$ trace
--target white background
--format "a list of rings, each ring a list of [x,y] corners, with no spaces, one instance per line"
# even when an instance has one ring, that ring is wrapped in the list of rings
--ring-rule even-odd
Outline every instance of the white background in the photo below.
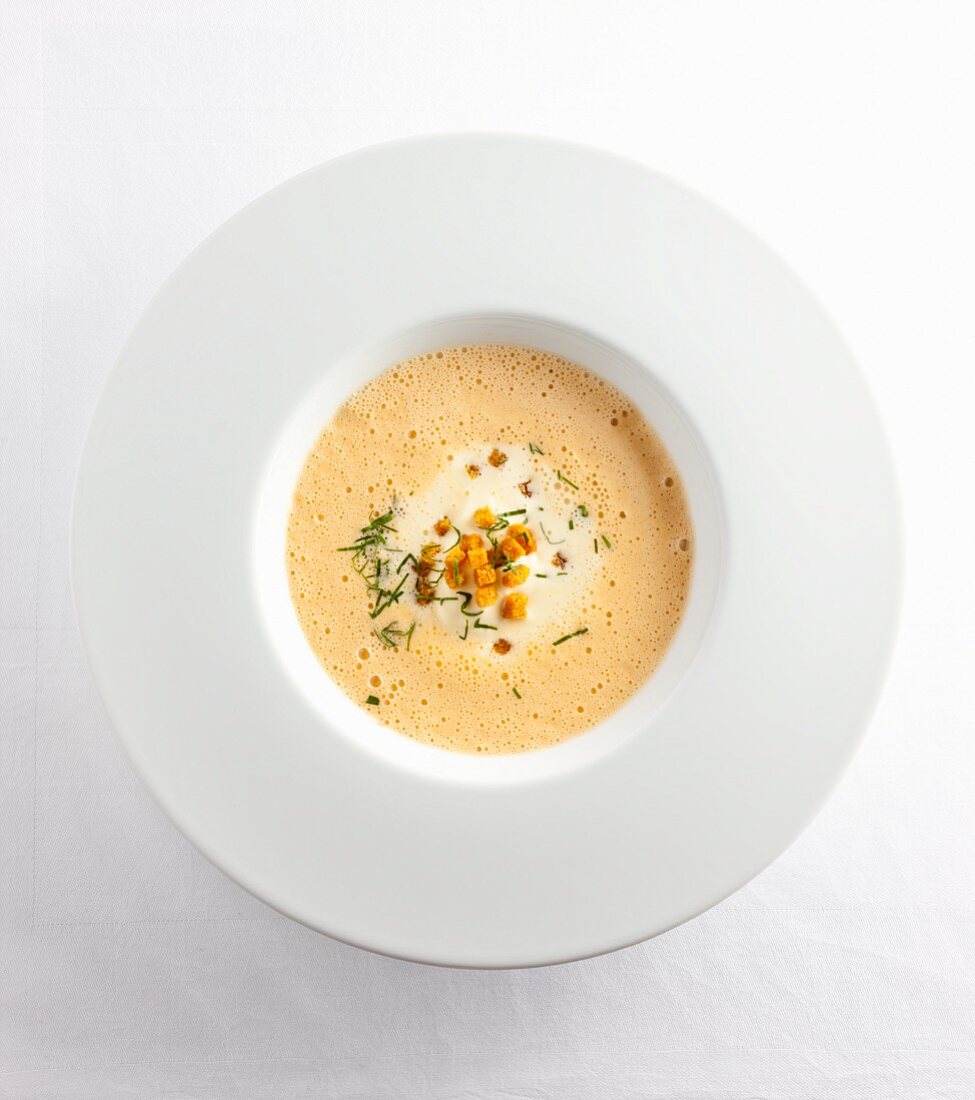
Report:
[[[1,0],[0,18],[0,1097],[26,1097],[696,1098],[975,1097],[975,384],[975,111],[975,8],[970,2],[563,2],[436,0],[317,2]],[[888,687],[861,754],[826,810],[791,850],[747,888],[696,921],[650,943],[594,961],[532,972],[452,972],[392,961],[331,942],[263,908],[198,856],[149,800],[116,746],[81,656],[67,579],[68,506],[82,437],[101,381],[152,292],[191,248],[239,207],[289,175],[360,145],[414,133],[470,128],[530,131],[577,139],[635,156],[705,192],[761,234],[802,276],[835,316],[867,373],[891,435],[904,491],[908,561],[902,636]]]

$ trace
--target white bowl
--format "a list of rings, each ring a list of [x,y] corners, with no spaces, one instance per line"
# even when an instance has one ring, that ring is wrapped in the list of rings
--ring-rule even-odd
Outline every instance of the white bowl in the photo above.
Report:
[[[139,773],[174,821],[215,863],[272,906],[329,935],[392,955],[455,966],[525,966],[585,957],[639,941],[690,918],[739,887],[787,846],[818,809],[855,749],[889,658],[899,596],[900,538],[893,473],[877,415],[848,351],[814,299],[758,241],[700,197],[636,164],[575,146],[531,138],[473,135],[413,140],[375,148],[326,164],[280,186],[222,226],[175,273],[140,320],[104,390],[88,436],[76,493],[72,552],[75,595],[87,652],[107,707]],[[564,354],[606,377],[635,400],[666,441],[686,481],[695,525],[696,569],[686,617],[661,669],[610,721],[554,749],[484,760],[424,747],[378,725],[334,686],[308,650],[287,596],[283,525],[298,470],[312,440],[338,405],[367,379],[408,354],[473,341],[520,342]]]

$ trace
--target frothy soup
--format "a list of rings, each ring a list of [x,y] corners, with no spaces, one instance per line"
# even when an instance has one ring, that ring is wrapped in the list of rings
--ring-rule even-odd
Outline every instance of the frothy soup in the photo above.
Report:
[[[460,752],[491,754],[519,752],[557,744],[593,727],[624,703],[657,669],[679,625],[691,584],[694,533],[680,475],[662,442],[634,405],[616,388],[572,361],[536,349],[503,345],[450,347],[401,362],[371,381],[345,402],[318,438],[300,474],[288,523],[286,558],[291,595],[304,634],[323,668],[350,698],[385,725],[420,742]]]

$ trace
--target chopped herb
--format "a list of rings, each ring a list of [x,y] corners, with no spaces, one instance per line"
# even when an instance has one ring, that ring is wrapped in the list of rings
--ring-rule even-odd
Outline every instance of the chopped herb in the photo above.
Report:
[[[568,575],[566,571],[562,571],[555,574],[558,576],[564,576]]]
[[[369,616],[374,619],[394,604],[399,602],[407,577],[403,575],[396,588],[392,590],[385,589],[376,581],[368,586],[370,591],[374,591],[378,593],[375,606]]]
[[[548,534],[545,529],[543,524],[539,521],[539,526],[541,530],[543,535],[546,539],[550,545],[558,545],[566,541],[565,539],[559,540],[553,540]]]
[[[549,574],[539,573],[535,573],[534,575],[539,578],[546,579],[547,579],[548,575]]]
[[[475,628],[485,629],[490,630],[497,631],[497,626],[487,624],[480,620],[480,618],[476,618],[474,622]]]
[[[518,515],[522,515],[526,514],[527,510],[526,508],[517,509],[498,513],[499,517],[504,517]]]
[[[589,512],[587,506],[582,504],[577,507],[579,512],[584,518],[588,518]]]
[[[455,532],[457,537],[454,543],[449,547],[447,549],[448,552],[453,549],[460,544],[461,538],[461,532],[457,527],[452,525],[452,528]]]
[[[611,544],[609,539],[603,534],[601,537],[604,543],[607,548],[611,548]]]
[[[532,442],[529,442],[529,449],[531,454],[535,454],[544,455],[545,452],[542,449]]]
[[[599,547],[598,540],[594,538],[594,549],[595,553],[599,554]]]
[[[506,528],[508,522],[503,518],[497,518],[494,524],[484,532],[493,547],[497,548],[498,542],[494,535]]]
[[[395,529],[390,526],[389,522],[393,517],[394,513],[392,509],[381,516],[371,521],[367,529],[384,529],[396,532]]]
[[[473,593],[460,591],[457,595],[463,598],[461,612],[468,617],[475,618],[479,616],[483,613],[483,609],[473,612],[468,611],[467,608],[473,598]]]
[[[470,624],[468,620],[464,625],[464,633],[459,636],[461,640],[466,640],[469,632]]]
[[[413,622],[407,630],[401,629],[395,620],[381,629],[374,628],[373,632],[386,648],[398,648],[400,642],[405,641],[405,649],[409,651],[412,637],[416,627],[416,622]]]
[[[360,535],[352,545],[338,548],[338,552],[348,552],[352,554],[352,565],[356,572],[365,580],[368,592],[375,593],[375,603],[369,615],[375,619],[385,610],[400,600],[406,579],[404,575],[395,589],[388,589],[382,582],[382,578],[390,573],[390,557],[382,557],[382,549],[389,553],[401,553],[387,545],[387,534],[397,532],[391,523],[395,512],[391,509],[384,514],[373,519],[360,529]],[[396,573],[403,572],[401,563]],[[374,571],[368,572],[371,565]]]
[[[574,489],[578,491],[579,487],[562,473],[560,469],[557,472],[557,479],[564,482]]]
[[[379,706],[380,702],[379,698],[374,695],[369,695],[365,701],[367,705]]]
[[[512,690],[514,694],[519,700],[523,698],[522,697],[520,693],[517,688],[518,687],[513,687]]]
[[[584,627],[574,632],[566,635],[564,635],[553,643],[555,647],[570,639],[588,632],[588,627]]]
[[[574,528],[574,521],[570,518],[568,522],[568,527],[570,531],[575,529]]]
[[[413,566],[415,567],[419,565],[419,561],[412,553],[408,553],[401,561],[396,571],[399,575],[408,562],[412,562]]]

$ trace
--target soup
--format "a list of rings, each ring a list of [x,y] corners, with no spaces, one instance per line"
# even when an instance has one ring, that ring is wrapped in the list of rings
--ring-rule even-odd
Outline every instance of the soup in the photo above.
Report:
[[[291,596],[305,637],[325,671],[351,699],[383,724],[418,741],[453,751],[489,754],[520,752],[557,744],[590,729],[617,709],[654,673],[676,632],[688,598],[693,562],[693,530],[680,475],[659,437],[622,392],[577,364],[541,350],[504,344],[444,348],[400,363],[372,380],[345,402],[320,434],[300,473],[287,530],[286,560]]]

